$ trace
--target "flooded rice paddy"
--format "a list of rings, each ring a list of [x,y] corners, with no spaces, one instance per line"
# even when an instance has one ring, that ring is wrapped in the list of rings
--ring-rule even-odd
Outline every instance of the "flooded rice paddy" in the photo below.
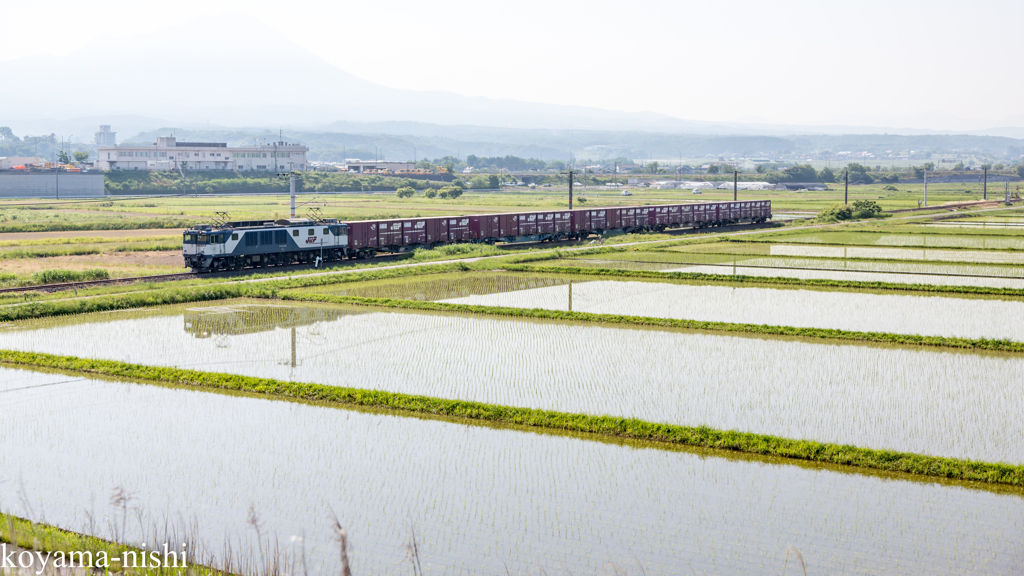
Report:
[[[908,234],[872,232],[813,232],[811,233],[799,233],[762,239],[765,241],[793,243],[852,245],[900,246],[913,247],[986,249],[1005,250],[1024,250],[1024,237],[1008,235],[1001,236],[926,234]]]
[[[672,260],[653,257],[648,253],[633,253],[635,260],[621,259],[606,259],[601,257],[569,258],[541,261],[536,266],[616,269],[690,273],[855,281],[952,286],[971,286],[1024,289],[1024,275],[1016,277],[1017,269],[1013,268],[959,264],[927,264],[888,262],[865,262],[802,258],[747,258],[728,255],[695,254],[682,257],[675,256]]]
[[[776,288],[721,286],[621,279],[605,280],[595,276],[478,272],[428,275],[379,281],[348,283],[317,288],[316,292],[334,295],[438,301],[459,304],[527,308],[708,321],[776,325],[953,337],[1010,339],[1024,342],[1024,301],[896,294],[880,294]]]
[[[1024,253],[1010,252],[928,249],[888,248],[877,248],[853,246],[811,246],[789,245],[771,245],[769,254],[775,256],[786,256],[891,260],[905,260],[1013,264],[1024,264]],[[1021,268],[1013,268],[1015,275],[1022,273]]]
[[[723,574],[800,573],[789,546],[801,551],[809,574],[1012,574],[1024,571],[1024,496],[1019,489],[916,480],[903,476],[860,473],[703,451],[665,450],[652,445],[608,443],[583,438],[355,411],[247,397],[0,368],[0,392],[4,397],[4,425],[0,429],[0,500],[21,515],[71,529],[129,542],[156,541],[139,526],[167,526],[185,532],[208,553],[221,554],[229,542],[235,558],[258,560],[263,554],[248,520],[254,510],[264,538],[281,543],[286,573],[337,574],[341,571],[330,521],[335,514],[347,531],[353,574],[411,574],[406,548],[414,528],[424,574],[570,573]],[[125,524],[108,496],[119,486],[130,495]]]
[[[433,279],[433,285],[418,284],[405,295],[391,296],[404,298],[438,295],[428,299],[457,304],[545,309],[608,314],[736,323],[761,324],[936,336],[1024,340],[1024,301],[969,299],[952,297],[881,294],[685,284],[619,280],[602,280],[589,277],[566,278],[540,275],[472,274],[468,275],[446,275]]]
[[[212,305],[170,307],[156,311],[95,314],[13,324],[0,331],[0,348],[43,352],[431,396],[688,425],[698,425],[942,456],[1024,464],[1024,390],[1019,385],[1024,357],[814,342],[459,315],[382,311],[354,307],[269,304],[265,302],[237,301]]]
[[[633,261],[646,263],[719,264],[746,263],[748,258],[760,257],[762,262],[781,267],[824,267],[832,269],[853,269],[865,271],[916,271],[956,275],[979,275],[1005,277],[1024,277],[1024,253],[985,251],[918,250],[914,249],[784,245],[714,245],[718,251],[709,246],[700,251],[685,251],[677,250],[609,253],[575,258],[581,260],[620,261]]]

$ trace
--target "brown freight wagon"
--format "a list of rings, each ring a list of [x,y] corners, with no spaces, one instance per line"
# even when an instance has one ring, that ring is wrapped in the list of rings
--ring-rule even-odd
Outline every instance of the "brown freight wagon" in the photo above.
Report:
[[[572,232],[582,239],[588,236],[592,233],[600,233],[610,228],[608,222],[609,212],[617,209],[602,208],[588,209],[573,210],[570,215]]]
[[[537,213],[537,230],[536,234],[544,236],[541,240],[559,240],[568,237],[572,232],[572,225],[571,212],[567,211],[559,211],[543,212]]]
[[[487,215],[474,215],[469,217],[470,236],[472,241],[492,243],[497,240],[507,236],[511,231],[511,226],[512,222],[509,214],[491,214]]]
[[[371,221],[356,221],[348,222],[348,233],[349,251],[364,256],[368,253],[372,255],[373,251],[379,249],[378,232],[378,226],[382,221],[373,220]]]
[[[690,224],[694,223],[694,205],[690,204],[680,205],[680,225],[684,226]]]
[[[647,224],[649,228],[657,230],[663,230],[667,228],[677,228],[681,223],[681,205],[660,205],[646,207],[647,213]]]

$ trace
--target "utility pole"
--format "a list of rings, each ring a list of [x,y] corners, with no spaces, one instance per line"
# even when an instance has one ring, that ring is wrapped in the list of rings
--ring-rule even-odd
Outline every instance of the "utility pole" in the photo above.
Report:
[[[984,177],[983,192],[983,199],[987,201],[987,172],[988,168],[983,168]]]
[[[290,200],[290,217],[295,219],[295,211],[296,189],[296,178],[294,170],[289,170],[289,178]]]
[[[927,168],[924,168],[924,207],[927,207]]]
[[[844,204],[848,204],[848,185],[849,187],[848,168],[844,173]]]
[[[290,214],[291,218],[295,218],[295,187],[296,181],[294,172],[289,173],[290,202]]]
[[[734,169],[734,201],[737,201],[738,189],[738,171]]]
[[[569,209],[572,210],[573,206],[573,187],[574,173],[571,169],[568,173],[569,177]]]

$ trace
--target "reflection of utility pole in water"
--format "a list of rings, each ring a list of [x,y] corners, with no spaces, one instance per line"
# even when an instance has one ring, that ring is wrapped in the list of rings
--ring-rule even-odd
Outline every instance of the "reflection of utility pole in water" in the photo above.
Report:
[[[572,297],[573,285],[571,280],[570,279],[568,286],[568,311],[572,312],[573,308],[572,307]]]
[[[296,328],[292,326],[291,331],[291,367],[296,367],[297,364],[296,359]]]

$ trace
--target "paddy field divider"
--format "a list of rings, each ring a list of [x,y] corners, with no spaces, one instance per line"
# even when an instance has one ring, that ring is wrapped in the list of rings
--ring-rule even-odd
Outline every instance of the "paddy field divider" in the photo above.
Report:
[[[25,366],[152,381],[188,387],[226,390],[345,406],[365,407],[434,415],[458,419],[482,421],[722,450],[958,480],[1024,486],[1024,466],[947,458],[742,432],[719,430],[704,426],[671,425],[613,416],[599,416],[431,397],[338,386],[293,382],[246,376],[27,352],[0,350],[0,363],[10,366]]]
[[[585,267],[509,264],[501,267],[504,271],[583,275],[622,278],[637,278],[671,280],[697,280],[723,283],[800,286],[870,290],[904,291],[938,293],[1009,296],[1024,298],[1024,289],[977,286],[967,286],[900,283],[892,282],[820,279],[809,279],[780,276],[758,276],[715,274],[684,272],[668,272]],[[821,269],[827,272],[837,271],[830,269]],[[871,272],[856,270],[852,272]]]
[[[717,332],[746,333],[759,335],[852,341],[872,343],[991,351],[1024,354],[1024,343],[1003,339],[978,339],[877,332],[864,332],[835,329],[721,322],[565,311],[544,309],[473,305],[387,298],[372,298],[296,292],[288,292],[276,296],[284,300],[353,305],[394,309],[463,313],[503,317],[524,318],[677,329]]]

